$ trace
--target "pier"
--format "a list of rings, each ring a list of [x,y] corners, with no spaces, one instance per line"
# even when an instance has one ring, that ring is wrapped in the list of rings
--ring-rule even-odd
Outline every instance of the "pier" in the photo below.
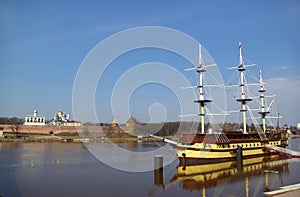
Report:
[[[295,151],[279,147],[272,145],[266,145],[265,147],[268,149],[273,150],[284,156],[295,158],[300,158],[300,152]]]
[[[282,195],[282,197],[287,196],[291,196],[291,197],[295,196],[295,197],[299,195],[300,188],[300,184],[296,184],[292,185],[280,187],[280,189],[272,191],[266,192],[263,193],[267,196],[281,197]]]

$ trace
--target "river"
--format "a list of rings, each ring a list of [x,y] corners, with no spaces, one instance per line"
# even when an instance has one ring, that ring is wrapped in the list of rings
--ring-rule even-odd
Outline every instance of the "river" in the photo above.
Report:
[[[219,164],[208,164],[188,166],[178,166],[177,160],[164,167],[163,171],[133,172],[128,172],[113,168],[96,159],[83,144],[79,143],[0,143],[0,197],[7,197],[22,196],[27,197],[44,196],[42,197],[66,196],[173,196],[264,196],[263,191],[278,189],[281,186],[300,183],[300,159],[292,159],[278,160],[278,158],[258,158],[244,161],[244,165],[240,166],[235,162],[226,162]],[[162,145],[154,142],[125,142],[116,145],[141,152],[146,152]],[[289,139],[289,149],[300,151],[300,139]],[[115,157],[116,162],[120,155],[115,156],[115,150],[104,149],[107,156]]]

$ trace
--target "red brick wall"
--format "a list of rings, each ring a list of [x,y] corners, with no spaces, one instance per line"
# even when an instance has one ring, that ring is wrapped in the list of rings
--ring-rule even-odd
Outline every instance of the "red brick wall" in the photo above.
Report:
[[[6,125],[0,124],[0,127],[4,128],[3,132],[15,132],[17,129],[17,132],[22,133],[33,133],[46,134],[50,134],[51,131],[55,134],[67,132],[70,133],[87,131],[96,133],[97,132],[108,131],[113,133],[124,132],[119,128],[104,127],[98,126],[82,126],[78,127],[74,126],[35,126],[24,125],[20,125],[19,124],[18,129],[16,125]]]

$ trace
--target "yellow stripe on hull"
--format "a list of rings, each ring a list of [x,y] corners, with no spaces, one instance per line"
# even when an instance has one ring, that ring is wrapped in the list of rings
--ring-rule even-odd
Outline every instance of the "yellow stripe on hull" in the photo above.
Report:
[[[248,158],[246,157],[251,157],[260,156],[265,154],[263,150],[264,147],[264,143],[260,142],[247,142],[249,143],[225,144],[220,145],[214,144],[194,143],[196,144],[186,146],[178,147],[177,152],[178,157],[181,159],[197,159],[202,160],[200,159],[207,160],[228,159],[232,159],[236,158],[236,150],[237,146],[241,146],[243,149],[243,157]],[[273,141],[269,144],[280,146],[281,145],[281,141]]]

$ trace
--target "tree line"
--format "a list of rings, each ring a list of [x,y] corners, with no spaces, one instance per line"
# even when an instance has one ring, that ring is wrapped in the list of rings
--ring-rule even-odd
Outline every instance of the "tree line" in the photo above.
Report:
[[[8,117],[0,117],[0,124],[4,124],[15,125],[19,125],[24,123],[24,119],[19,118],[15,117],[10,118]]]

